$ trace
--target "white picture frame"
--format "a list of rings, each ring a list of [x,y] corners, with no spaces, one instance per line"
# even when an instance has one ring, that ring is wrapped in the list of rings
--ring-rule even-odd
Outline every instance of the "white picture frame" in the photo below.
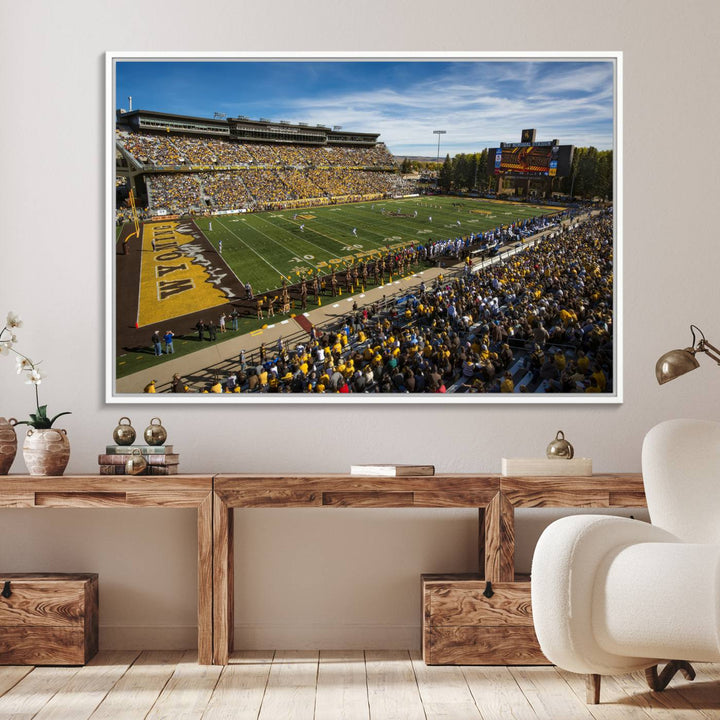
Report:
[[[108,403],[272,404],[279,403],[325,404],[329,403],[472,404],[619,404],[623,398],[622,327],[622,222],[623,218],[622,91],[622,53],[617,51],[597,52],[507,52],[479,53],[453,52],[412,53],[386,52],[381,53],[261,52],[244,53],[118,52],[106,52],[106,232],[106,345],[105,398]],[[372,393],[279,393],[265,392],[217,393],[192,392],[176,394],[168,392],[143,393],[144,383],[139,382],[130,389],[119,375],[118,356],[122,353],[118,315],[118,241],[116,221],[116,113],[120,100],[117,96],[116,75],[117,64],[137,62],[210,63],[245,62],[320,62],[324,63],[341,62],[491,63],[506,62],[610,63],[612,67],[612,97],[609,101],[613,119],[613,238],[612,387],[609,392],[589,393],[520,392]],[[163,369],[164,364],[176,360],[163,358],[157,366],[157,373],[162,379],[159,388],[167,384],[169,371]],[[148,338],[145,343],[149,348],[150,324],[140,328]],[[543,137],[553,130],[543,127]],[[507,137],[504,141],[511,142],[520,138]],[[222,342],[216,346],[221,355]]]

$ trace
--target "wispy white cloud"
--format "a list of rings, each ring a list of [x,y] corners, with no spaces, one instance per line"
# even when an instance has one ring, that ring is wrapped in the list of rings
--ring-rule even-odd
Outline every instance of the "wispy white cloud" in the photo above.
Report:
[[[587,93],[612,92],[612,65],[606,61],[602,63],[593,63],[577,68],[571,68],[563,63],[557,63],[557,71],[537,79],[528,90],[533,90],[540,95],[550,95],[555,96],[560,93],[570,92],[575,93]]]
[[[441,152],[474,152],[504,141],[517,141],[523,128],[537,128],[539,140],[558,138],[559,142],[608,148],[613,144],[613,65],[610,61],[593,62],[533,60],[511,61],[429,61],[295,63],[291,62],[129,64],[118,72],[126,79],[117,86],[120,95],[134,94],[137,107],[209,117],[215,112],[325,125],[340,125],[347,130],[377,132],[392,151],[401,154],[436,154],[437,139],[432,130],[445,129],[448,134],[441,137]]]
[[[612,69],[609,63],[568,67],[564,63],[544,64],[540,73],[536,63],[456,64],[443,76],[415,82],[405,87],[380,86],[360,91],[352,89],[344,92],[295,98],[286,103],[283,110],[288,120],[325,124],[336,123],[347,129],[381,133],[381,138],[394,152],[397,147],[427,149],[434,129],[445,129],[448,133],[441,138],[441,148],[455,149],[459,152],[471,152],[499,142],[519,139],[520,129],[527,127],[537,127],[539,139],[559,138],[560,142],[604,148],[612,147],[613,92],[612,85]]]

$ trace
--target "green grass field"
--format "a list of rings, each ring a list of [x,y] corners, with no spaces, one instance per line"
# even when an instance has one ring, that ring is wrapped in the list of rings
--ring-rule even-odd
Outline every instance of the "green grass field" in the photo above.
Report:
[[[222,240],[222,256],[242,283],[250,282],[256,294],[279,288],[285,275],[294,284],[302,275],[315,272],[328,273],[334,264],[341,271],[346,263],[391,248],[418,244],[481,232],[530,217],[558,212],[558,207],[450,197],[423,197],[316,208],[197,218],[196,223],[216,249]],[[121,353],[115,362],[118,378],[194,352],[205,345],[196,341],[196,333],[191,329],[186,336],[176,327],[175,355],[156,357],[149,351],[142,353]],[[267,320],[259,320],[253,314],[241,318],[238,331],[218,335],[218,343],[261,328]],[[307,303],[309,312],[317,307],[310,292]],[[357,227],[357,238],[352,235],[353,227]]]
[[[321,275],[329,272],[332,264],[341,269],[347,264],[370,256],[378,251],[456,237],[484,231],[530,217],[557,212],[558,208],[537,205],[447,197],[422,197],[315,208],[199,218],[195,221],[216,249],[222,240],[222,256],[242,283],[250,282],[255,292],[263,292],[280,287],[283,275],[293,283],[317,270]],[[357,236],[353,236],[353,228],[357,228]]]

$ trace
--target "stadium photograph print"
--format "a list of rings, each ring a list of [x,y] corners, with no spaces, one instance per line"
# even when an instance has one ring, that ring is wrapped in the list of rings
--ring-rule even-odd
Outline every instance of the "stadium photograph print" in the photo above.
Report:
[[[108,53],[106,57],[107,103],[107,193],[106,398],[108,402],[259,403],[622,403],[621,295],[621,108],[622,58],[620,52],[555,53],[300,54]]]

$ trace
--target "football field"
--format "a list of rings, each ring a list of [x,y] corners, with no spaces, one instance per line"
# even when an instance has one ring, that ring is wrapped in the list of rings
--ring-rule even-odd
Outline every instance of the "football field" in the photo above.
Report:
[[[561,207],[465,198],[428,196],[295,210],[274,211],[195,218],[191,221],[171,218],[144,222],[140,236],[132,241],[129,255],[119,248],[116,266],[116,341],[119,377],[157,363],[148,344],[152,331],[170,329],[176,334],[175,351],[178,356],[197,350],[195,325],[199,319],[219,318],[222,309],[240,311],[239,327],[224,339],[259,330],[266,320],[257,318],[255,302],[248,300],[242,286],[249,282],[256,296],[276,292],[285,279],[297,301],[299,279],[315,273],[326,276],[335,266],[341,280],[348,265],[393,249],[479,233],[531,217],[561,212]],[[306,299],[309,311],[321,305],[310,297]]]
[[[194,221],[241,283],[250,283],[255,292],[266,292],[280,287],[284,277],[292,284],[317,272],[326,275],[334,265],[339,271],[350,264],[388,250],[482,232],[526,218],[557,213],[562,208],[538,205],[469,198],[423,196],[414,198],[311,208],[198,218]]]

